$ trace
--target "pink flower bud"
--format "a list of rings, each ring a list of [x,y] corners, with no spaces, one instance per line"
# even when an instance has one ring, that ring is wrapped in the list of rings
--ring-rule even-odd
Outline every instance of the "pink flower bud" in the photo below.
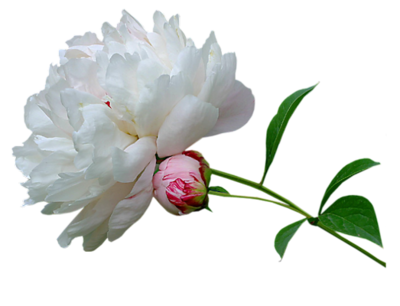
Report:
[[[208,196],[207,191],[211,175],[211,171],[207,162],[199,152],[193,151],[186,151],[181,154],[172,156],[164,160],[159,166],[159,171],[155,174],[153,178],[154,196],[161,205],[169,212],[176,215],[188,214],[194,211],[197,211],[207,207],[208,203]]]

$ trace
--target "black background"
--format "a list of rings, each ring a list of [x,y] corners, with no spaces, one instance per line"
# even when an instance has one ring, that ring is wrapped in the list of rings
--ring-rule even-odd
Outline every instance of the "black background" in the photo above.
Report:
[[[383,161],[383,166],[356,178],[342,187],[338,193],[364,193],[372,199],[377,209],[384,238],[388,227],[388,200],[382,196],[388,193],[388,153],[386,115],[390,105],[380,97],[384,89],[385,75],[378,59],[379,47],[382,42],[370,12],[358,14],[356,8],[343,10],[336,7],[311,7],[307,6],[261,9],[253,5],[221,10],[206,7],[192,8],[176,5],[176,7],[160,7],[168,14],[180,10],[183,28],[201,44],[210,29],[214,27],[224,50],[237,50],[239,59],[238,77],[253,88],[257,99],[256,114],[248,126],[238,133],[200,142],[197,147],[205,153],[212,165],[256,179],[260,179],[264,158],[264,132],[269,119],[284,96],[296,88],[321,80],[321,85],[297,110],[284,135],[278,155],[266,183],[314,213],[325,186],[337,169],[348,160],[361,156],[370,156]],[[272,248],[273,235],[283,225],[297,216],[276,207],[254,202],[232,201],[212,198],[211,204],[215,211],[214,215],[202,214],[180,219],[173,218],[166,214],[154,203],[143,220],[118,243],[105,245],[94,255],[82,254],[78,240],[66,252],[60,251],[54,241],[56,235],[68,221],[70,217],[42,218],[37,207],[19,210],[19,203],[24,194],[17,186],[18,173],[11,170],[13,196],[7,205],[12,207],[12,218],[18,222],[17,250],[24,250],[33,256],[46,256],[62,261],[79,256],[79,260],[90,261],[93,257],[116,258],[179,270],[201,267],[201,272],[220,270],[229,273],[252,271],[261,275],[267,275],[273,271],[287,274],[291,272],[328,271],[335,273],[370,271],[382,271],[379,267],[320,231],[304,226],[292,242],[283,260],[279,261]],[[24,75],[10,76],[24,79],[23,90],[16,92],[13,101],[13,144],[27,136],[20,115],[25,96],[43,86],[48,61],[57,59],[57,47],[62,47],[65,38],[88,28],[98,31],[102,19],[118,20],[121,3],[104,7],[72,9],[66,8],[53,8],[53,14],[36,9],[24,13],[24,43],[14,37],[21,46],[17,70]],[[154,7],[136,9],[127,5],[129,9],[140,18],[147,28],[151,28],[151,14]],[[214,178],[212,182],[224,184],[233,192],[251,192],[251,190]],[[387,260],[386,253],[371,245],[362,244]]]

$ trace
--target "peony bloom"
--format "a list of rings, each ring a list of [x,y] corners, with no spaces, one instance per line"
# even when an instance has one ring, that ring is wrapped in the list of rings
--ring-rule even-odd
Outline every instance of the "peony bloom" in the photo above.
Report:
[[[193,151],[186,151],[181,154],[175,155],[164,160],[159,167],[159,171],[153,176],[154,196],[161,205],[169,212],[176,215],[188,214],[208,207],[208,188],[211,176],[211,171],[207,162],[199,152]]]
[[[223,55],[213,32],[200,50],[186,37],[179,26],[179,16],[174,16],[168,22],[160,12],[154,13],[154,32],[149,33],[130,15],[125,10],[117,29],[105,22],[102,29],[104,40],[100,40],[92,33],[76,36],[67,42],[69,49],[60,51],[60,66],[50,66],[50,73],[43,91],[30,97],[25,107],[25,121],[32,134],[22,147],[13,148],[17,166],[29,180],[23,184],[28,190],[28,205],[44,201],[48,203],[43,210],[44,214],[65,213],[83,209],[58,238],[59,245],[66,248],[75,237],[84,236],[84,250],[91,251],[101,245],[107,238],[112,241],[117,239],[144,214],[151,201],[153,193],[152,178],[156,163],[155,155],[165,157],[180,153],[203,137],[236,130],[245,124],[251,116],[254,108],[254,98],[249,89],[235,79],[236,59],[234,54]]]

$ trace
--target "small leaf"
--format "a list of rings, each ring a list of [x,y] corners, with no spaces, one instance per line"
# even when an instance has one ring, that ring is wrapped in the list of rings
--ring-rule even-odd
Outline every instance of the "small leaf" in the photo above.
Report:
[[[313,218],[308,218],[307,221],[308,221],[310,225],[315,226],[317,226],[319,219],[317,218],[311,217]]]
[[[331,182],[326,191],[320,205],[319,214],[320,215],[323,207],[329,198],[332,193],[345,181],[355,175],[368,169],[372,167],[381,164],[372,160],[367,158],[365,159],[360,159],[350,163],[340,170],[338,174],[334,178]]]
[[[229,192],[227,190],[222,187],[218,186],[212,186],[214,187],[209,187],[209,191],[219,192],[220,193],[229,194]]]
[[[282,137],[288,123],[292,115],[304,97],[315,88],[318,84],[311,87],[297,91],[285,99],[280,106],[277,113],[271,121],[267,130],[266,149],[266,160],[264,172],[261,184],[263,184],[267,173],[272,163],[276,153]]]
[[[366,198],[359,196],[347,196],[339,199],[326,210],[319,218],[322,223],[333,230],[346,234],[367,239],[376,244],[382,247],[382,243],[378,224],[375,212],[373,206]]]
[[[206,205],[204,208],[205,212],[211,215],[214,214],[214,208],[213,210],[211,206],[210,205],[210,204]]]
[[[303,219],[291,224],[280,230],[276,236],[275,241],[275,248],[282,260],[286,249],[289,242],[294,235],[302,224],[306,219]]]

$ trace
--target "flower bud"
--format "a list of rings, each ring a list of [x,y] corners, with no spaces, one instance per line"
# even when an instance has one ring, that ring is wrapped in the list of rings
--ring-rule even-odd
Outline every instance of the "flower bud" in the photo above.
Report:
[[[188,214],[202,209],[208,207],[208,196],[207,191],[211,175],[211,171],[207,162],[199,152],[193,151],[186,151],[181,154],[172,156],[164,160],[159,166],[159,171],[155,174],[153,178],[154,196],[161,205],[169,212],[176,215]]]

